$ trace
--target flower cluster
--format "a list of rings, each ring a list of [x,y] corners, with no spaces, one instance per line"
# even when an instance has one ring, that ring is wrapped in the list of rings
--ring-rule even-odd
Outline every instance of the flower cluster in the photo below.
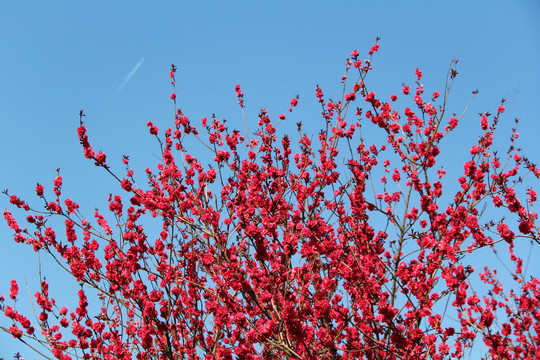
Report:
[[[540,243],[536,207],[537,195],[531,184],[540,177],[540,171],[514,144],[519,135],[514,128],[508,153],[501,159],[494,148],[495,129],[505,109],[502,101],[495,115],[480,114],[479,140],[471,146],[459,174],[453,179],[445,172],[441,145],[457,127],[461,118],[445,116],[446,101],[456,73],[454,60],[445,91],[424,93],[422,70],[415,69],[415,84],[401,86],[401,96],[391,95],[389,101],[366,87],[366,74],[372,70],[372,56],[380,49],[377,42],[362,61],[358,51],[352,52],[341,80],[345,86],[340,100],[327,99],[318,85],[314,91],[322,110],[323,128],[317,136],[306,135],[298,122],[298,136],[282,135],[276,125],[287,117],[280,113],[275,123],[266,108],[259,112],[254,138],[230,128],[215,116],[202,119],[202,128],[196,128],[176,105],[175,66],[169,71],[173,87],[174,125],[161,133],[153,122],[147,122],[150,134],[158,138],[162,156],[155,169],[145,169],[145,185],[139,185],[125,155],[126,175],[117,175],[107,166],[105,153],[92,151],[81,111],[78,134],[85,156],[118,180],[118,193],[109,195],[109,217],[95,210],[93,220],[84,218],[72,199],[61,200],[62,177],[58,175],[53,183],[54,201],[47,202],[45,187],[38,184],[35,191],[45,204],[39,211],[16,196],[8,196],[12,205],[28,213],[25,229],[8,209],[3,214],[17,241],[52,256],[79,282],[78,303],[71,311],[49,295],[49,283],[43,280],[35,298],[37,317],[34,324],[7,302],[19,302],[17,281],[12,281],[8,300],[0,298],[0,309],[12,325],[2,328],[20,341],[41,343],[57,359],[345,359],[463,359],[477,342],[484,342],[492,359],[540,359],[540,279],[528,272],[519,254],[520,242]],[[514,282],[504,286],[495,270],[487,266],[478,274],[470,260],[480,252],[506,252]],[[190,152],[187,136],[203,143],[208,154]],[[359,129],[371,126],[381,142],[368,142]],[[48,218],[63,217],[65,227],[55,229],[46,225]],[[489,288],[484,294],[471,286],[474,277]],[[239,84],[234,88],[242,111],[245,106]],[[298,105],[298,95],[288,103],[289,112]],[[522,181],[528,173],[530,182],[525,190]],[[489,222],[482,217],[484,207],[490,214]]]

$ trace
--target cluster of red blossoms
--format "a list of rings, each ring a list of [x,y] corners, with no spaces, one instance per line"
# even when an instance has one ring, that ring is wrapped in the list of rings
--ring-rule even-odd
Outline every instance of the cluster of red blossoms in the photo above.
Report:
[[[402,86],[403,100],[392,94],[387,101],[366,88],[366,74],[372,70],[372,56],[380,47],[375,43],[364,60],[356,50],[347,61],[340,101],[327,100],[318,85],[316,91],[324,123],[317,137],[306,134],[298,122],[298,136],[279,136],[275,125],[286,118],[282,113],[274,124],[266,110],[260,110],[256,131],[250,134],[230,129],[216,117],[202,119],[202,128],[193,125],[180,109],[175,109],[174,126],[162,132],[149,121],[149,132],[160,140],[162,159],[154,170],[146,169],[146,184],[138,184],[125,156],[126,175],[111,172],[104,153],[92,151],[81,111],[78,135],[86,157],[119,180],[118,194],[109,196],[110,218],[95,210],[93,222],[83,217],[76,202],[62,198],[62,177],[54,179],[54,201],[47,201],[43,184],[35,188],[46,207],[38,210],[16,196],[8,196],[12,205],[27,213],[25,228],[8,209],[3,214],[17,241],[54,257],[81,284],[75,309],[57,304],[44,279],[35,295],[36,318],[32,321],[17,311],[14,304],[19,301],[17,281],[12,281],[8,300],[1,296],[0,308],[11,325],[1,327],[12,336],[59,359],[455,359],[467,358],[477,344],[493,359],[540,359],[540,281],[523,264],[519,243],[540,244],[534,189],[523,185],[526,174],[529,186],[540,177],[540,170],[513,145],[519,134],[514,129],[509,150],[501,159],[494,149],[494,132],[505,109],[502,103],[495,114],[481,114],[478,141],[472,145],[461,174],[450,179],[442,166],[441,141],[449,139],[461,118],[447,115],[445,105],[456,73],[454,60],[444,91],[425,96],[421,70],[415,69],[416,83]],[[487,265],[479,274],[470,261],[477,252],[508,254],[509,284]],[[187,138],[198,138],[208,149],[207,156],[189,152]],[[368,143],[359,130],[373,124],[382,143]],[[48,227],[47,218],[63,218],[65,229]],[[241,108],[245,106],[240,85],[235,86]],[[472,282],[482,282],[485,293],[473,290]],[[290,101],[289,112],[299,104],[297,96]],[[176,68],[170,70],[173,87]],[[490,220],[481,216],[485,207]],[[176,106],[176,90],[171,97]]]

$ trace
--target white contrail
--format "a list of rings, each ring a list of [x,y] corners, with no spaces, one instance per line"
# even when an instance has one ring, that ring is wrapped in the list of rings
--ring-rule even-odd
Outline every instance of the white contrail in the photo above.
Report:
[[[111,99],[117,96],[123,89],[136,72],[140,67],[142,64],[144,60],[144,58],[141,58],[140,60],[134,67],[131,71],[126,77],[121,84],[120,84],[111,97]]]

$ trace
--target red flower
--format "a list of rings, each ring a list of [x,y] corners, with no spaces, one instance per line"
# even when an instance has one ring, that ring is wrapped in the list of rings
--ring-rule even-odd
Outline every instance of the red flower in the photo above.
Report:
[[[502,223],[497,226],[497,229],[500,235],[506,242],[511,243],[515,237],[515,234],[510,230],[506,224]]]
[[[453,117],[449,119],[449,127],[452,129],[456,128],[456,127],[458,123],[458,119],[454,117]]]
[[[100,164],[104,164],[106,161],[106,155],[102,152],[98,152],[96,155],[96,161]]]
[[[379,44],[374,44],[376,45],[373,45],[368,53],[371,55],[379,50]]]
[[[405,85],[404,84],[402,90],[403,94],[408,95],[410,91],[410,87]]]
[[[150,134],[155,135],[157,136],[158,132],[158,127],[153,125],[153,124],[150,120],[149,122],[148,120],[147,125],[150,129],[149,128]]]
[[[481,126],[482,130],[487,130],[489,124],[488,123],[486,115],[483,114],[481,118]]]
[[[521,233],[525,234],[529,234],[534,227],[534,224],[530,221],[526,220],[522,220],[519,225],[519,229]]]
[[[19,290],[17,283],[15,280],[11,280],[10,285],[11,283],[10,291],[10,295],[9,295],[11,299],[15,299],[18,294],[18,290]]]
[[[121,187],[126,191],[131,192],[132,190],[132,186],[131,182],[127,179],[123,179],[121,183]]]
[[[74,203],[71,199],[67,199],[64,201],[66,206],[69,213],[75,213],[75,212],[79,207],[80,206],[76,203]]]
[[[9,329],[9,333],[11,333],[14,338],[19,338],[19,340],[22,336],[22,330],[21,330],[14,326],[11,326]]]
[[[537,192],[532,189],[529,189],[528,191],[529,199],[529,203],[533,203],[533,202],[537,201]]]
[[[228,160],[230,156],[230,153],[224,150],[218,150],[215,157],[214,158],[215,161],[219,163]]]
[[[44,190],[44,186],[40,184],[39,183],[36,187],[36,192],[37,196],[43,196]]]

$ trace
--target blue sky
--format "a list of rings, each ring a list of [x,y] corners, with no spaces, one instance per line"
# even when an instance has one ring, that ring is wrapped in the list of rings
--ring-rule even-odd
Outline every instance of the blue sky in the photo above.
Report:
[[[75,133],[79,109],[85,109],[90,137],[95,149],[105,151],[112,166],[121,171],[122,154],[130,155],[135,167],[154,166],[159,149],[144,126],[149,119],[162,128],[168,126],[172,117],[168,72],[171,62],[178,66],[177,81],[179,105],[190,118],[198,120],[213,113],[242,128],[241,113],[236,103],[233,85],[240,83],[245,96],[247,120],[254,119],[260,108],[267,108],[271,117],[285,111],[291,98],[300,94],[300,104],[283,128],[294,130],[297,120],[317,129],[321,121],[314,93],[316,83],[330,96],[341,94],[339,81],[347,55],[356,48],[363,58],[378,35],[381,39],[370,83],[375,92],[385,94],[398,93],[402,82],[414,83],[413,70],[418,67],[424,72],[426,90],[443,90],[445,77],[451,57],[456,52],[459,73],[449,106],[451,112],[461,113],[474,89],[480,90],[465,119],[467,126],[453,141],[456,151],[466,150],[478,129],[478,112],[495,110],[501,98],[508,98],[505,119],[509,128],[514,117],[520,118],[520,142],[534,162],[540,163],[538,135],[538,83],[540,79],[540,3],[536,1],[298,1],[292,2],[226,1],[92,1],[0,1],[0,187],[30,200],[37,181],[49,187],[59,167],[64,178],[64,192],[88,209],[105,208],[107,193],[116,190],[114,182],[84,158]],[[0,292],[6,293],[11,278],[26,279],[35,292],[37,259],[28,249],[13,245],[8,227],[1,223]],[[9,337],[0,334],[0,355],[9,358],[12,351],[30,352],[13,344]],[[138,63],[138,69],[119,92],[119,87]]]

